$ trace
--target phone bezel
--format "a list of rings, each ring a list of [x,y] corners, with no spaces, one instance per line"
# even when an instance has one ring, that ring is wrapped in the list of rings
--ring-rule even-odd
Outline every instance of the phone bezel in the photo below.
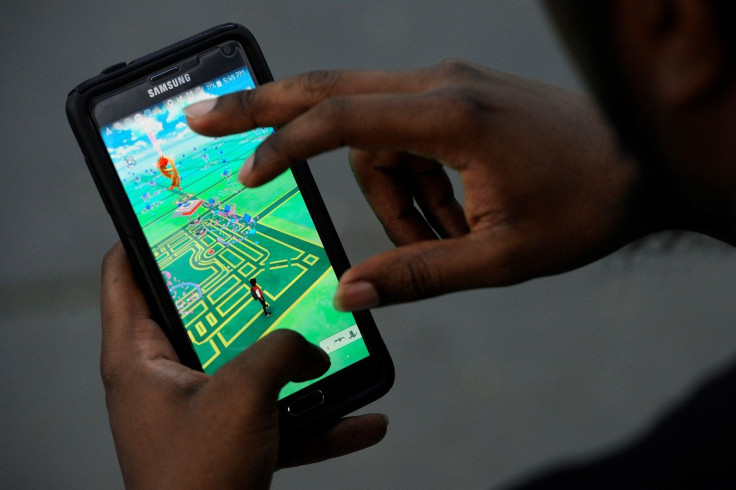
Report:
[[[134,61],[124,66],[120,64],[77,86],[69,95],[67,101],[67,116],[85,156],[86,163],[129,256],[138,281],[158,321],[171,341],[183,364],[198,370],[202,369],[164,282],[152,253],[148,247],[141,228],[96,127],[93,114],[93,105],[95,100],[141,78],[227,41],[239,42],[245,53],[249,68],[257,84],[268,83],[273,78],[260,49],[251,32],[239,24],[223,24]],[[354,314],[369,352],[369,356],[279,401],[282,439],[286,440],[354,410],[378,398],[387,392],[393,384],[394,372],[391,360],[370,313],[365,311]],[[327,255],[338,277],[349,267],[349,263],[307,163],[299,161],[292,166],[292,172],[321,238]],[[292,402],[315,390],[325,393],[325,400],[319,407],[296,416],[290,414],[287,409]]]

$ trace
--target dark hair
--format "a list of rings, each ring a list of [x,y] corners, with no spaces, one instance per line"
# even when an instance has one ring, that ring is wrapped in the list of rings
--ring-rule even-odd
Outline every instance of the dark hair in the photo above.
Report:
[[[255,286],[256,284],[256,278],[251,278],[250,281],[251,286]]]

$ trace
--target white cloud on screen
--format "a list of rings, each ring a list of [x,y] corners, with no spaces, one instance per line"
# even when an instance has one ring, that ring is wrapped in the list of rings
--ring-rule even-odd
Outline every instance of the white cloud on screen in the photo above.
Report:
[[[135,144],[129,145],[124,145],[117,147],[107,149],[113,160],[118,160],[123,158],[132,152],[139,151],[144,149],[150,146],[150,144],[143,140],[137,140]]]

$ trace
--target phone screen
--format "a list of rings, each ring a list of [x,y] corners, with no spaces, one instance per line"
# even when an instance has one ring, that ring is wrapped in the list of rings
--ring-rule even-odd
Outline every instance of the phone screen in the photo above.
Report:
[[[121,182],[204,371],[211,374],[258,339],[277,328],[293,329],[329,353],[332,363],[328,375],[368,356],[368,351],[353,314],[335,311],[332,301],[338,280],[291,170],[259,188],[245,188],[235,179],[242,163],[274,129],[262,128],[217,139],[198,135],[189,129],[182,109],[191,103],[237,91],[252,89],[256,86],[247,64],[188,87],[187,76],[174,77],[150,88],[148,94],[166,91],[166,98],[97,126]],[[288,384],[281,392],[280,399],[293,393],[313,382]]]

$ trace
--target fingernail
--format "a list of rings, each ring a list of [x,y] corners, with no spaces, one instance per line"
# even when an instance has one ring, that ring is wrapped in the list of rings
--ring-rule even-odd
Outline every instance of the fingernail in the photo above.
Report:
[[[389,417],[385,414],[378,414],[379,416],[383,418],[387,427],[389,424]]]
[[[238,180],[241,184],[245,185],[245,180],[251,171],[254,164],[255,154],[252,154],[248,157],[247,157],[240,169],[238,175]]]
[[[184,108],[183,110],[186,116],[190,118],[196,118],[204,116],[208,113],[215,107],[217,100],[216,98],[211,98],[195,103]]]
[[[351,311],[362,310],[378,306],[380,302],[378,294],[375,288],[371,283],[364,281],[345,284],[339,284],[334,298],[335,308],[340,311]]]

